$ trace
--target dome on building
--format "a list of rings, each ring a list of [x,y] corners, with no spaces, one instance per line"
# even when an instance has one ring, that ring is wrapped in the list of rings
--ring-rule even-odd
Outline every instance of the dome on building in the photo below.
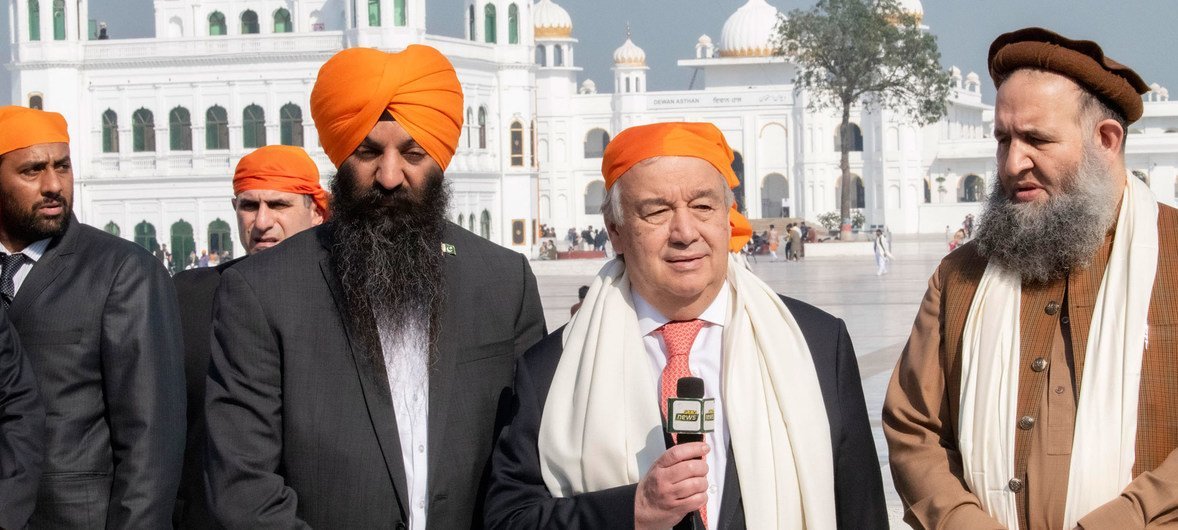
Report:
[[[923,17],[923,6],[921,0],[898,0],[899,7],[906,12],[917,15],[919,19]]]
[[[774,50],[775,30],[781,13],[764,0],[749,0],[746,4],[738,9],[724,24],[720,40],[720,57],[763,57],[772,55]]]
[[[572,34],[572,19],[566,10],[550,0],[541,0],[532,6],[532,13],[535,38],[570,38]]]
[[[708,35],[704,34],[700,36],[698,40],[698,44],[705,45],[711,45],[713,41],[712,40]]]
[[[966,77],[966,82],[969,83],[980,84],[980,76],[975,72],[970,71]]]
[[[591,79],[585,79],[580,86],[579,93],[582,94],[596,94],[597,90],[596,83]]]
[[[953,65],[950,69],[950,77],[954,79],[961,79],[962,73],[960,69]]]
[[[615,65],[620,66],[645,66],[645,52],[641,48],[634,44],[628,35],[626,41],[618,48],[614,52],[613,57]]]

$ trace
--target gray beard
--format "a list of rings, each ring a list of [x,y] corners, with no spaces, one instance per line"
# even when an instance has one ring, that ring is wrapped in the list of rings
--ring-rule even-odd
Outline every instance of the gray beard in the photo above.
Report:
[[[1024,282],[1042,284],[1064,277],[1069,270],[1088,266],[1096,252],[1103,243],[1107,232],[1114,224],[1120,202],[1113,200],[1116,185],[1112,177],[1096,156],[1093,148],[1086,145],[1081,163],[1072,174],[1063,176],[1062,193],[1049,197],[1045,203],[1015,203],[1001,185],[1001,179],[995,179],[977,232],[978,250],[982,256],[1021,276]]]

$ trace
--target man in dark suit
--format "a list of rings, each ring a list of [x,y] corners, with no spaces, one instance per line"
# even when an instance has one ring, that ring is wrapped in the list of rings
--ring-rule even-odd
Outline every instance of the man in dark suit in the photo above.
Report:
[[[237,217],[240,239],[248,255],[273,247],[288,237],[322,223],[327,216],[328,196],[320,184],[320,174],[314,162],[301,147],[275,145],[261,147],[243,157],[237,165],[233,180],[234,197],[231,201]],[[187,269],[173,277],[181,307],[180,312],[184,339],[188,410],[187,439],[182,477],[173,519],[174,527],[191,529],[216,528],[216,523],[208,509],[203,468],[206,432],[204,414],[205,384],[208,370],[213,299],[223,271],[244,258],[239,258],[211,267]]]
[[[502,430],[492,461],[492,478],[485,506],[488,528],[821,528],[870,529],[887,527],[879,463],[870,430],[853,348],[842,321],[816,308],[778,295],[728,255],[746,244],[747,222],[734,211],[732,188],[739,184],[730,166],[733,156],[718,128],[703,123],[664,123],[626,129],[609,144],[602,162],[608,195],[601,209],[619,259],[603,268],[571,323],[528,350],[517,368],[510,423]],[[714,430],[695,442],[664,435],[667,398],[675,396],[679,379],[694,376],[703,380],[705,395],[716,400]]]
[[[446,221],[448,191],[441,178],[458,142],[462,112],[461,88],[451,64],[433,48],[415,45],[396,55],[361,47],[340,52],[322,67],[311,97],[311,109],[323,147],[339,170],[332,183],[331,221],[301,233],[224,271],[214,307],[211,361],[206,392],[209,439],[206,466],[212,512],[228,528],[276,527],[457,529],[481,526],[481,504],[498,411],[506,407],[515,360],[546,333],[536,284],[525,257],[480,238]]]
[[[7,310],[0,303],[0,528],[17,529],[24,528],[34,508],[44,457],[45,412],[37,389],[37,382],[31,366],[20,347],[16,333],[7,317]]]
[[[134,244],[81,223],[72,215],[73,179],[65,120],[58,114],[7,106],[0,113],[0,211],[0,243],[5,254],[0,280],[0,293],[36,375],[47,416],[46,459],[35,510],[29,523],[32,528],[161,528],[169,525],[181,468],[185,424],[184,380],[181,337],[175,292],[166,270],[148,251]]]

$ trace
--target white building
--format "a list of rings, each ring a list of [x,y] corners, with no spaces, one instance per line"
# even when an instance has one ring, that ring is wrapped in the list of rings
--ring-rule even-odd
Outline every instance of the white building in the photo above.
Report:
[[[837,210],[838,184],[837,115],[806,110],[806,94],[793,91],[794,65],[772,54],[770,43],[778,11],[763,0],[750,0],[723,24],[718,42],[703,34],[696,43],[685,43],[680,67],[693,69],[692,90],[650,92],[641,35],[628,36],[614,54],[614,81],[581,79],[571,17],[551,0],[466,0],[464,39],[426,34],[426,0],[154,0],[156,38],[104,40],[88,16],[86,0],[11,0],[12,92],[19,103],[62,112],[69,122],[77,181],[75,210],[83,221],[145,244],[166,243],[178,256],[205,249],[241,252],[230,204],[232,172],[239,158],[260,145],[283,143],[307,147],[326,180],[335,170],[321,149],[309,113],[309,94],[320,64],[345,47],[366,46],[395,51],[417,42],[436,47],[451,59],[463,84],[467,109],[462,139],[446,176],[453,188],[451,218],[476,233],[521,252],[531,251],[538,225],[549,225],[561,235],[569,228],[603,224],[598,209],[604,193],[599,157],[610,137],[631,125],[676,120],[715,122],[739,156],[737,169],[745,183],[737,196],[751,218],[794,216],[816,221],[817,215]],[[896,233],[940,232],[980,209],[979,201],[995,177],[992,107],[982,103],[979,75],[952,70],[955,89],[946,119],[921,129],[894,113],[857,107],[853,112],[851,165],[859,191],[857,202],[870,225],[887,225]],[[1160,87],[1147,97],[1145,117],[1135,124],[1128,145],[1128,165],[1170,203],[1178,192],[1178,107]],[[909,9],[921,13],[920,0],[906,0]]]

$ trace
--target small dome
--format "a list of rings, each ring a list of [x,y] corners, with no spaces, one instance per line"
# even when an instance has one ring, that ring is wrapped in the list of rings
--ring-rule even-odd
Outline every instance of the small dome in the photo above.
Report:
[[[626,41],[618,48],[614,52],[613,57],[615,65],[620,66],[645,66],[645,52],[641,48],[634,44],[630,37],[627,37]]]
[[[541,0],[532,6],[534,33],[536,38],[570,38],[572,34],[572,19],[566,10],[550,0]]]
[[[579,93],[584,94],[596,94],[597,90],[595,82],[591,79],[585,79],[581,84]]]
[[[776,28],[781,13],[764,0],[748,0],[749,1],[728,18],[723,27],[720,42],[720,57],[764,57],[773,55],[774,49],[773,43],[776,37]]]
[[[712,40],[708,35],[704,34],[700,36],[698,40],[698,44],[705,45],[711,45],[713,41]]]
[[[962,73],[960,69],[956,66],[952,66],[950,70],[950,77],[954,79],[961,79]]]
[[[898,3],[901,9],[904,11],[917,16],[918,20],[923,18],[923,14],[924,14],[922,2],[919,0],[899,0]]]
[[[966,83],[980,84],[980,79],[979,75],[975,72],[970,71],[966,77]]]

